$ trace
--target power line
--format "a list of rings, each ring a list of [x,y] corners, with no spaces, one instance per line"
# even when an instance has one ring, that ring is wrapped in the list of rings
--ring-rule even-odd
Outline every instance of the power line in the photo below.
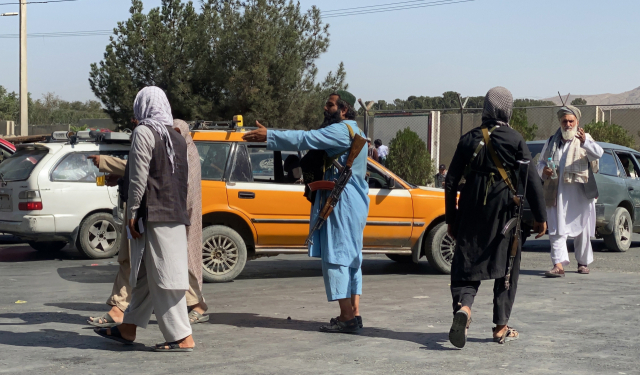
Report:
[[[28,4],[40,4],[53,3],[66,2],[79,1],[77,0],[43,0],[41,1],[30,1],[25,3]],[[11,3],[0,3],[0,6],[5,5],[19,5],[22,3],[18,2],[13,2]]]
[[[61,32],[39,33],[31,33],[27,34],[27,37],[32,38],[57,37],[69,37],[92,36],[107,36],[113,34],[113,30],[94,30],[90,31],[83,31]],[[0,34],[0,39],[4,39],[19,38],[19,34]]]
[[[383,13],[402,10],[421,8],[455,4],[476,1],[474,0],[461,0],[457,1],[447,0],[442,0],[440,1],[436,1],[424,4],[419,4],[399,6],[376,9],[371,10],[357,11],[348,11],[344,13],[340,14],[331,14],[322,18],[329,18],[368,14],[377,13]]]
[[[401,4],[412,3],[422,3],[426,0],[413,0],[409,1],[405,1],[390,3],[374,5],[364,6],[349,8],[338,9],[325,11],[321,11],[322,14],[339,12],[350,11],[360,9],[364,9],[371,10],[375,8],[386,6],[393,6]]]

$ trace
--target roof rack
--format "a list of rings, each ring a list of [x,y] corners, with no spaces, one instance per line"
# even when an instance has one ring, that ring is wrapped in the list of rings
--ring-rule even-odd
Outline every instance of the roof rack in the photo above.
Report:
[[[54,131],[49,138],[48,142],[68,142],[71,144],[76,144],[80,142],[111,143],[130,143],[130,134],[119,132],[103,132],[96,130],[86,130],[75,132],[59,131]]]
[[[243,115],[235,115],[231,121],[210,121],[198,120],[188,125],[191,131],[202,130],[216,130],[237,131],[246,129],[250,129],[243,126]]]

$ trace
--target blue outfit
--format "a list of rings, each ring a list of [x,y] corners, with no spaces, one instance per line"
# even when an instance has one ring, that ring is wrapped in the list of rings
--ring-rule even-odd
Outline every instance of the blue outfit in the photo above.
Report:
[[[361,294],[361,271],[363,239],[363,233],[369,210],[368,184],[365,179],[367,167],[367,153],[364,147],[354,161],[352,168],[353,173],[332,213],[321,229],[313,235],[313,244],[309,244],[309,256],[321,258],[323,263],[323,273],[329,301],[345,298],[349,298],[352,294]],[[304,131],[267,131],[267,148],[271,150],[292,151],[308,150],[312,149],[325,150],[330,157],[338,155],[338,163],[345,165],[351,144],[351,139],[347,123],[355,133],[365,137],[354,120],[345,120],[340,123],[334,124],[318,130]],[[329,194],[329,191],[319,191],[312,206],[310,225],[314,223]],[[325,172],[325,180],[333,181],[339,176],[339,172],[334,166]],[[345,268],[336,272],[336,266]]]

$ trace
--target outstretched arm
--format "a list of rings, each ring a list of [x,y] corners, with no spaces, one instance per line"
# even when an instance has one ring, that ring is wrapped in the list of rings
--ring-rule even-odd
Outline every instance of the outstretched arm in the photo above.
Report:
[[[272,150],[291,151],[296,151],[316,149],[323,150],[335,148],[349,148],[351,144],[351,140],[347,127],[343,124],[337,123],[319,130],[301,131],[292,130],[286,131],[269,130],[256,121],[258,129],[244,135],[243,140],[251,142],[267,142],[267,148]]]

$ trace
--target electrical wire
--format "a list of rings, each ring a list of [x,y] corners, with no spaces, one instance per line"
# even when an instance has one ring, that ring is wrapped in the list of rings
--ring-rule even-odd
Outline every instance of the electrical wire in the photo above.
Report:
[[[24,4],[40,4],[51,3],[70,2],[74,2],[79,0],[43,0],[39,1],[29,1]],[[0,6],[5,5],[21,5],[21,3],[19,2],[13,2],[11,3],[0,3]]]
[[[330,14],[329,16],[325,16],[322,18],[331,18],[349,16],[358,15],[362,15],[376,13],[383,13],[402,10],[430,7],[463,3],[472,2],[476,0],[461,0],[457,1],[447,0],[442,0],[440,1],[436,1],[424,4],[419,4],[399,6],[384,8],[367,10],[359,11],[347,11],[341,14]]]
[[[410,1],[405,1],[390,3],[374,5],[363,6],[350,8],[337,9],[333,10],[321,11],[322,14],[333,13],[338,13],[360,9],[364,9],[371,10],[374,8],[377,8],[385,6],[396,6],[400,4],[417,3],[424,3],[425,0],[412,0]]]

